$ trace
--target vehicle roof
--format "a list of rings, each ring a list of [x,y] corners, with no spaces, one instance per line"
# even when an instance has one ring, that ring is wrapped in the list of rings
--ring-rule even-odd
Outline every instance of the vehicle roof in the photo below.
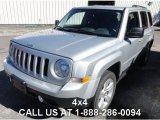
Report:
[[[101,9],[114,10],[124,10],[125,8],[129,10],[143,10],[148,11],[147,8],[138,6],[136,7],[122,7],[116,6],[102,5],[94,5],[96,6],[92,6],[78,7],[73,8],[76,9]]]

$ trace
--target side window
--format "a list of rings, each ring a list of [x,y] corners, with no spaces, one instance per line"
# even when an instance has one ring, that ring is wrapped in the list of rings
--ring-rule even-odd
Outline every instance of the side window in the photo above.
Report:
[[[148,26],[147,16],[146,12],[140,12],[142,22],[142,26],[143,28],[147,28]]]
[[[152,24],[152,17],[150,12],[148,12],[148,14],[150,26],[152,26],[153,22]]]
[[[140,27],[139,17],[138,12],[133,12],[129,13],[127,27],[127,31],[129,31],[133,28],[136,27]]]
[[[74,14],[68,19],[68,20],[65,25],[80,25],[83,19],[85,12],[79,12]]]

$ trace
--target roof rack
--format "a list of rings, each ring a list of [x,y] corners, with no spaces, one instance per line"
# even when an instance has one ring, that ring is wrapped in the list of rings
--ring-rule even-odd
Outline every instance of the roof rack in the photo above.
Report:
[[[139,7],[146,8],[146,7],[138,5],[132,5],[132,7]]]

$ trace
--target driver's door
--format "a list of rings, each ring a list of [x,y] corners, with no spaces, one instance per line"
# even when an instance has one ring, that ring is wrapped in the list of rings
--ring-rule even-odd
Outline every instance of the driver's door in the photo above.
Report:
[[[131,38],[125,37],[125,39],[123,43],[124,47],[123,48],[124,57],[122,58],[123,60],[123,68],[124,70],[127,69],[137,56],[139,53],[141,48],[141,44],[142,38]],[[139,14],[136,10],[136,12],[130,12],[128,16],[127,28],[126,29],[126,35],[132,28],[139,27],[140,27],[140,19]]]

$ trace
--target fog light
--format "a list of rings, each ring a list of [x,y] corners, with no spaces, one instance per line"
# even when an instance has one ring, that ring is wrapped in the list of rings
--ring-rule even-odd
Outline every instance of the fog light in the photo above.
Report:
[[[43,102],[44,101],[42,97],[40,96],[38,96],[38,100],[41,102]]]

